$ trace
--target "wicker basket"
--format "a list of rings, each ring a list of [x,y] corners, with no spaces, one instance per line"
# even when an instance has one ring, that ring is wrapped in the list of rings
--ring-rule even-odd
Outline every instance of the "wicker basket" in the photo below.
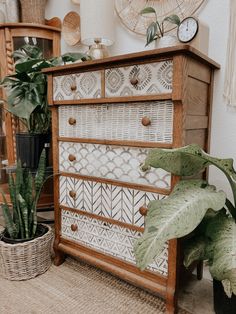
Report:
[[[45,24],[45,11],[46,1],[48,0],[20,0],[21,6],[21,21],[27,23]]]
[[[33,278],[43,273],[50,267],[51,263],[51,245],[53,237],[53,232],[50,226],[44,225],[48,228],[48,232],[42,236],[26,242],[14,244],[8,244],[0,240],[0,275],[5,278],[9,280],[25,280]]]

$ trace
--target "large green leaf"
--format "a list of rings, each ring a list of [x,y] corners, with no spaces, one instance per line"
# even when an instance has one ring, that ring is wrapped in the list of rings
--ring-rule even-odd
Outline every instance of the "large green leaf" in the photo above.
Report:
[[[212,157],[208,154],[203,151],[199,146],[195,144],[190,145],[176,149],[154,149],[150,151],[142,167],[144,171],[148,170],[151,167],[157,168],[161,168],[176,175],[183,176],[191,176],[196,174],[203,170],[208,166],[213,165],[220,169],[226,176],[231,186],[234,197],[234,201],[236,206],[236,173],[233,166],[233,159],[223,159]],[[233,211],[230,212],[236,219],[236,213]]]
[[[230,282],[231,290],[236,296],[236,224],[233,218],[228,216],[223,213],[221,213],[214,218],[213,218],[207,229],[207,235],[211,240],[210,246],[213,252],[213,258],[209,268],[212,276],[216,279],[221,281],[223,280],[227,280]]]
[[[14,94],[12,92],[11,94],[8,98],[8,110],[14,115],[20,118],[25,118],[23,119],[29,120],[31,115],[36,108],[37,108],[38,104],[37,102],[33,102],[31,98],[31,94],[30,93],[26,93],[25,96],[21,96],[14,98]]]
[[[15,69],[17,73],[26,72],[31,72],[38,68],[38,66],[40,66],[43,61],[40,59],[32,59],[34,60],[30,60],[20,63],[19,63],[15,65]],[[37,66],[37,67],[34,66],[38,65]]]
[[[226,197],[225,193],[222,191],[217,192],[214,186],[208,186],[204,180],[184,180],[178,183],[169,197],[165,199],[151,202],[148,207],[148,212],[145,223],[145,230],[143,235],[136,243],[134,248],[137,264],[141,269],[145,269],[154,259],[161,252],[166,241],[171,239],[183,237],[193,231],[200,223],[209,208],[218,211],[224,206]]]

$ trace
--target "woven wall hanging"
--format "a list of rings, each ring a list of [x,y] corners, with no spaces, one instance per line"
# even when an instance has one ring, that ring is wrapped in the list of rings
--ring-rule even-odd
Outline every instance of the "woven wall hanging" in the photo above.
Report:
[[[162,21],[165,17],[172,14],[176,14],[182,19],[188,16],[190,16],[196,13],[206,0],[115,0],[115,6],[116,12],[124,26],[128,28],[131,31],[137,34],[144,35],[146,34],[146,30],[151,21],[155,18],[151,15],[147,16],[142,16],[139,14],[142,9],[150,6],[155,8],[158,17],[158,21]],[[174,28],[172,23],[165,27],[166,32],[170,31]]]

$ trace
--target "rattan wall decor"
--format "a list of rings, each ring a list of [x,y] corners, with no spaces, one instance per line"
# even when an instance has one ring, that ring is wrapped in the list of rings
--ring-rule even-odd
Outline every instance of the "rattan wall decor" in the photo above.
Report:
[[[172,14],[176,14],[182,19],[188,16],[195,14],[204,3],[206,3],[206,0],[115,0],[115,9],[117,14],[124,26],[128,28],[131,31],[137,34],[144,35],[146,34],[146,30],[151,21],[156,17],[150,15],[146,16],[141,16],[139,13],[143,8],[151,6],[156,10],[159,21],[163,20],[163,18],[167,16]],[[165,32],[169,32],[174,28],[173,24],[170,24],[165,27]]]
[[[69,46],[73,46],[77,44],[80,40],[80,16],[74,11],[69,11],[71,12],[67,13],[63,20],[62,27],[62,35],[65,41]]]

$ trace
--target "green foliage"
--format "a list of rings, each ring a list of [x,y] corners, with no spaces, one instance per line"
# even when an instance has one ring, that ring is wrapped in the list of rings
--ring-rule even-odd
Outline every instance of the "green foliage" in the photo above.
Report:
[[[66,62],[73,62],[77,60],[85,61],[91,59],[86,54],[80,53],[67,53],[59,57],[52,58],[47,60],[43,56],[41,49],[35,46],[29,45],[25,45],[14,52],[12,56],[16,59],[15,66],[15,73],[4,78],[1,82],[2,86],[6,87],[8,97],[7,100],[7,110],[20,119],[26,127],[29,133],[45,133],[49,132],[51,119],[47,99],[47,76],[40,71],[45,68],[52,67],[64,64]]]
[[[236,294],[236,191],[236,173],[233,166],[233,159],[222,159],[213,157],[203,151],[198,145],[193,144],[185,147],[171,150],[167,149],[155,149],[151,150],[142,166],[142,170],[147,171],[151,167],[160,168],[179,176],[190,176],[195,175],[202,171],[210,165],[214,165],[224,173],[231,186],[234,200],[234,205],[227,199],[225,193],[221,191],[217,192],[215,187],[207,184],[204,180],[182,180],[175,187],[169,197],[163,200],[151,202],[148,207],[148,214],[145,223],[145,230],[143,235],[135,244],[134,250],[138,266],[144,270],[162,250],[165,242],[171,239],[178,238],[191,234],[191,237],[185,242],[185,256],[184,263],[187,268],[193,261],[200,260],[208,260],[210,272],[214,278],[222,282],[228,295]]]
[[[201,180],[184,180],[177,184],[169,197],[165,199],[150,202],[148,208],[148,213],[145,222],[145,231],[142,237],[136,242],[135,249],[135,253],[138,265],[141,269],[145,269],[148,265],[152,263],[156,255],[160,254],[165,244],[165,242],[171,239],[183,237],[191,232],[199,225],[209,208],[218,211],[224,206],[226,197],[224,191],[217,192],[214,186],[207,185],[205,181]]]
[[[157,15],[155,9],[152,7],[147,7],[140,11],[141,16],[142,15],[149,14],[154,14],[155,16],[155,21],[151,22],[147,29],[146,34],[146,46],[148,45],[155,40],[164,36],[164,22],[167,22],[178,25],[180,24],[180,19],[176,14],[165,17],[160,23],[157,19]]]
[[[28,169],[22,168],[20,160],[18,161],[15,175],[11,174],[9,176],[9,190],[11,202],[12,206],[10,207],[7,202],[4,193],[0,190],[3,197],[4,203],[2,206],[3,214],[7,231],[11,239],[29,239],[34,237],[35,235],[37,224],[37,206],[42,187],[45,181],[46,159],[46,153],[44,148],[41,154],[37,172],[34,178]]]

